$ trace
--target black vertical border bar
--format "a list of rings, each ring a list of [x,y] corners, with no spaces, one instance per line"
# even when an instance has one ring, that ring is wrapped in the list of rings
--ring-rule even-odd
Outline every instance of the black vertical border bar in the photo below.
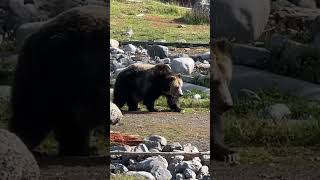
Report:
[[[109,101],[111,101],[110,92],[110,10],[111,0],[105,0],[106,4],[107,2],[107,6],[106,10],[108,11],[106,19],[107,18],[108,20],[107,37],[104,37],[106,41],[106,64],[105,69],[106,67],[106,73],[105,75],[107,83],[106,90],[106,104],[105,111],[106,109],[105,128],[105,139],[107,148],[106,157],[106,179],[109,180],[110,178],[110,133],[110,105]]]
[[[209,78],[211,79],[210,82],[210,155],[210,166],[209,171],[211,176],[214,176],[213,165],[214,161],[212,154],[214,150],[213,147],[213,139],[214,141],[213,132],[213,118],[214,114],[213,109],[213,93],[211,86],[212,88],[212,77]],[[214,41],[213,36],[214,29],[212,21],[214,20],[213,12],[215,1],[211,0],[210,5],[210,13],[209,17],[210,25],[210,38],[209,42],[210,52],[210,57],[211,61],[210,66],[214,66],[215,64],[216,63],[211,63],[215,60],[213,57],[213,53],[212,49]],[[211,70],[214,68],[210,67],[210,71]],[[212,73],[210,73],[210,77],[211,76]]]

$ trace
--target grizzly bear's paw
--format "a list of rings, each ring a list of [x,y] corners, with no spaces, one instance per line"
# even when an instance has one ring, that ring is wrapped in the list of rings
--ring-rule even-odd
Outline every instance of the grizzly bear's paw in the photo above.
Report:
[[[213,144],[213,148],[214,150],[212,156],[215,160],[222,161],[223,161],[230,164],[231,165],[236,165],[240,164],[240,159],[239,155],[236,151],[232,150],[229,148],[225,146],[218,144]]]
[[[149,112],[160,112],[160,110],[156,109],[152,108],[154,109],[148,109]]]
[[[184,110],[180,108],[175,108],[170,111],[174,112],[184,112]]]
[[[128,111],[141,111],[141,109],[139,108],[131,108],[129,107]]]

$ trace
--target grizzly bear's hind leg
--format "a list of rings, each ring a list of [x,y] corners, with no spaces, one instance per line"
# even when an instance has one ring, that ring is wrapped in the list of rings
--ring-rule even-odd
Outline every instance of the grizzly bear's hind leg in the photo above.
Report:
[[[143,101],[143,103],[146,107],[149,112],[157,112],[160,111],[154,108],[154,104],[156,100],[158,97],[149,95],[146,95],[146,96]]]
[[[55,136],[57,140],[59,143],[59,155],[62,156],[71,156],[69,155],[76,156],[85,156],[89,155],[89,150],[90,130],[85,128],[81,129],[75,128],[71,128],[67,126],[63,127],[60,127],[55,130]]]
[[[127,102],[128,108],[128,110],[131,111],[139,111],[140,109],[138,107],[138,103],[135,99],[131,98],[130,99],[129,98]]]
[[[34,152],[35,148],[40,145],[43,140],[47,137],[51,130],[51,129],[48,124],[49,123],[43,120],[45,116],[41,117],[36,115],[31,117],[31,116],[22,113],[18,115],[16,114],[15,114],[9,123],[9,130],[17,135],[24,143],[28,148],[29,149]]]
[[[113,102],[120,110],[125,104],[127,102],[123,99],[114,99]]]

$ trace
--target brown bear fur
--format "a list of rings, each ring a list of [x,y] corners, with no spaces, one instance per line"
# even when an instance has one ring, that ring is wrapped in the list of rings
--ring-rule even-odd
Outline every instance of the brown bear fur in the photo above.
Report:
[[[59,151],[60,155],[88,155],[89,151],[89,141],[90,133],[95,127],[106,124],[108,101],[108,78],[106,58],[109,56],[107,52],[108,47],[106,46],[109,38],[109,29],[108,8],[100,6],[84,6],[71,9],[50,20],[40,28],[40,30],[32,34],[25,42],[19,55],[17,67],[16,67],[11,100],[12,104],[13,116],[9,123],[9,130],[17,134],[31,150],[38,146],[45,137],[53,130],[56,139],[59,143]]]
[[[154,107],[155,102],[161,95],[165,95],[167,99],[168,105],[172,111],[179,112],[182,110],[178,105],[178,101],[180,96],[182,96],[182,92],[181,88],[183,83],[180,74],[176,74],[172,72],[170,66],[163,64],[154,65],[146,64],[135,64],[131,65],[121,72],[119,74],[117,77],[114,90],[114,99],[113,101],[120,109],[127,103],[130,111],[138,111],[138,104],[141,100],[150,112],[157,111]]]
[[[213,131],[211,134],[211,147],[212,157],[218,160],[237,161],[237,156],[235,151],[229,149],[224,143],[224,123],[222,117],[224,112],[228,110],[233,106],[233,102],[229,88],[229,84],[232,78],[232,62],[230,57],[230,53],[232,46],[226,39],[220,39],[215,41],[213,46],[211,55],[216,57],[212,58],[210,74],[211,72],[211,83],[210,85],[212,94],[211,95],[211,112],[210,116],[212,117],[211,124]]]

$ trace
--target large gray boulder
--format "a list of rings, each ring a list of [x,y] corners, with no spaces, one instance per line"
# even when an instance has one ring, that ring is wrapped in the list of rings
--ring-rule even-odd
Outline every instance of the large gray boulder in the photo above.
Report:
[[[177,73],[185,74],[189,75],[193,72],[195,64],[194,60],[191,58],[176,58],[172,60],[171,65],[170,65],[173,71]]]
[[[314,9],[317,8],[317,4],[316,4],[315,0],[292,0],[292,4],[293,3],[300,7],[306,8],[310,8]]]
[[[200,19],[207,20],[209,23],[210,9],[210,0],[197,0],[193,6],[192,9],[192,15],[198,19]]]
[[[144,160],[139,162],[134,166],[133,165],[134,170],[139,171],[144,171],[151,172],[152,169],[156,167],[164,167],[162,168],[167,169],[168,165],[168,163],[166,159],[161,156],[152,156],[154,157],[149,157]]]
[[[320,64],[318,60],[320,57],[319,49],[309,44],[305,44],[293,41],[283,36],[279,35],[273,35],[271,39],[271,47],[270,47],[273,58],[266,65],[267,69],[270,71],[281,74],[315,83],[320,83],[320,75],[319,66]]]
[[[10,132],[4,129],[0,129],[0,179],[3,180],[35,180],[40,179],[40,170],[38,165],[34,157],[25,145],[17,136]]]
[[[155,58],[156,56],[160,58],[161,59],[167,58],[169,55],[169,48],[165,46],[159,45],[151,45],[153,46],[149,46],[147,47],[148,55],[149,53],[150,57]]]
[[[269,119],[275,120],[276,121],[282,120],[282,119],[290,116],[291,114],[291,112],[288,106],[284,104],[278,103],[277,104],[273,104],[267,107],[263,113],[264,114],[264,118]]]
[[[84,2],[80,0],[34,0],[34,3],[38,10],[45,12],[48,16],[49,17],[53,17],[59,14],[60,13],[65,11],[74,7],[80,6],[80,5],[84,4]]]
[[[230,85],[230,89],[234,95],[242,89],[249,89],[253,91],[257,91],[263,89],[272,89],[276,88],[283,92],[289,93],[296,96],[300,96],[308,100],[316,101],[320,101],[320,85],[315,84],[308,82],[272,73],[244,66],[236,65],[234,66],[233,77]]]
[[[184,82],[183,85],[182,90],[185,91],[190,91],[195,90],[200,91],[207,94],[210,94],[210,88],[208,88],[201,86],[196,85],[189,83]]]
[[[24,22],[29,22],[33,19],[38,18],[36,17],[41,15],[40,14],[36,7],[32,4],[24,4],[24,0],[10,0],[8,3],[10,9],[13,14],[14,15],[19,17]]]
[[[214,28],[212,32],[214,38],[220,37],[224,37],[235,38],[238,42],[243,41],[252,41],[257,39],[263,32],[268,20],[270,12],[270,0],[240,0],[215,0],[213,4],[213,14],[212,18],[210,22]]]
[[[264,48],[256,47],[248,45],[240,44],[234,44],[232,50],[232,54],[231,52],[233,63],[241,65],[245,65],[254,67],[258,67],[263,68],[265,63],[271,60],[271,52],[268,50]]]

